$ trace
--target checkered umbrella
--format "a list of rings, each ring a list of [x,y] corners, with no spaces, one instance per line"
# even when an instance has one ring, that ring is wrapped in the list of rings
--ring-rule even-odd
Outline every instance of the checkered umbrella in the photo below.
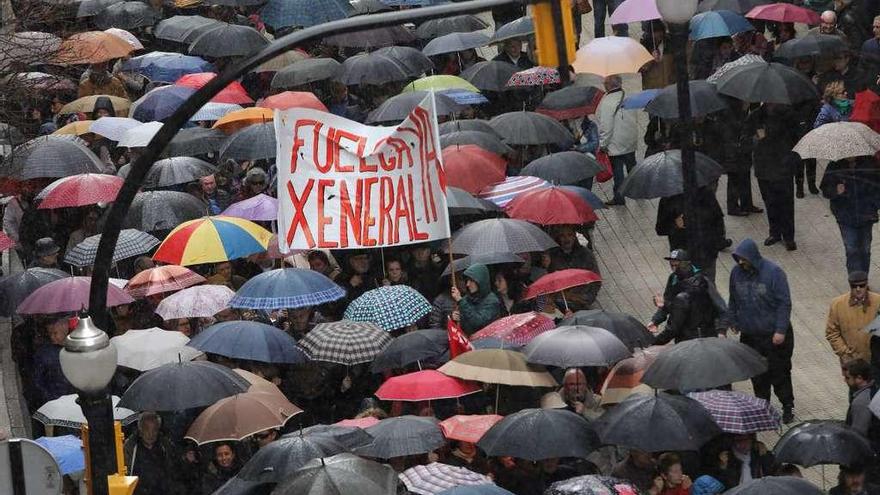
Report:
[[[427,465],[418,465],[408,469],[398,475],[410,492],[423,495],[434,495],[447,489],[462,485],[476,485],[493,484],[491,479],[484,475],[476,473],[465,468],[435,462]]]
[[[392,342],[391,336],[375,324],[368,322],[357,322],[345,320],[335,322],[318,324],[299,342],[299,346],[310,356],[312,360],[329,362],[349,366],[370,361]]]
[[[705,391],[687,394],[692,398],[698,401],[711,415],[724,432],[736,434],[746,434],[764,431],[776,431],[780,426],[780,414],[768,401],[741,392],[718,390]]]
[[[134,229],[125,229],[120,232],[113,256],[114,262],[148,253],[154,247],[160,243],[159,239],[147,233]],[[79,267],[89,266],[94,263],[101,237],[101,233],[85,239],[65,254],[64,262]]]
[[[230,307],[256,309],[268,309],[297,308],[318,305],[340,299],[345,296],[345,291],[326,276],[312,270],[296,268],[287,268],[265,272],[251,279],[242,286],[230,302]]]
[[[372,322],[384,329],[390,331],[411,325],[430,312],[432,306],[421,294],[411,287],[404,285],[382,287],[368,291],[356,299],[349,305],[344,314],[344,319],[362,322]]]

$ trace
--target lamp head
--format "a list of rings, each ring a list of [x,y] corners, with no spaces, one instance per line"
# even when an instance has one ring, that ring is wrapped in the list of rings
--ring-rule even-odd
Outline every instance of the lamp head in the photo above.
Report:
[[[688,24],[697,11],[698,0],[656,0],[656,4],[663,20],[669,24]]]
[[[117,351],[105,332],[96,326],[88,315],[82,313],[75,328],[65,339],[64,348],[60,353],[60,362],[64,376],[76,389],[92,393],[102,391],[111,381],[117,365]]]

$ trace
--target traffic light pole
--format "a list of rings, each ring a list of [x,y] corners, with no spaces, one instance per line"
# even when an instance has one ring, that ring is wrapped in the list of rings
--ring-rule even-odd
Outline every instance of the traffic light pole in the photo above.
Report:
[[[88,455],[89,477],[88,484],[91,495],[109,495],[108,477],[116,472],[116,457],[114,441],[114,429],[112,405],[110,392],[106,389],[93,395],[79,390],[77,402],[80,406],[88,425]]]

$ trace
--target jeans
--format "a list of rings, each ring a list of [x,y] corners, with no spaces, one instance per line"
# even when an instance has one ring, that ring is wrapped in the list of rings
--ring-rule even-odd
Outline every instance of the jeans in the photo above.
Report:
[[[617,7],[621,4],[623,0],[593,0],[594,30],[594,38],[605,37],[605,27],[606,9],[608,15],[612,14]],[[618,35],[624,37],[628,36],[628,24],[613,25],[613,29],[616,30]]]
[[[791,409],[794,405],[794,398],[791,377],[791,361],[794,345],[794,334],[793,330],[789,324],[784,343],[778,347],[772,343],[772,334],[751,335],[741,334],[740,342],[752,348],[766,358],[768,362],[768,369],[765,373],[755,376],[751,379],[756,397],[769,401],[771,397],[771,388],[785,409]]]
[[[847,272],[862,271],[868,274],[870,267],[870,254],[872,239],[872,234],[873,224],[869,224],[857,227],[840,224],[838,224],[845,250]]]
[[[628,153],[623,155],[611,156],[610,158],[612,166],[613,180],[614,201],[621,204],[625,203],[625,199],[619,192],[627,173],[629,173],[636,165],[635,153]]]

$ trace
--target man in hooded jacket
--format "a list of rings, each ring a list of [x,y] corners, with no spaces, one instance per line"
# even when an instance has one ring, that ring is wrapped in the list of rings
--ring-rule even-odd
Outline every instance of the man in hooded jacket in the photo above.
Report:
[[[462,328],[468,335],[484,327],[499,317],[502,311],[501,302],[491,289],[489,270],[486,265],[477,263],[470,266],[463,273],[465,280],[466,294],[462,295],[456,286],[451,289],[451,296],[459,306],[459,310],[453,313],[453,319],[458,319]]]
[[[791,360],[794,344],[794,337],[790,319],[792,305],[786,274],[778,265],[762,257],[755,242],[748,238],[741,242],[732,255],[737,264],[731,272],[729,288],[730,297],[728,306],[730,319],[734,329],[741,332],[741,342],[753,348],[768,360],[768,371],[752,378],[755,395],[769,401],[772,387],[783,406],[783,420],[786,424],[792,421],[794,400],[791,376]]]

